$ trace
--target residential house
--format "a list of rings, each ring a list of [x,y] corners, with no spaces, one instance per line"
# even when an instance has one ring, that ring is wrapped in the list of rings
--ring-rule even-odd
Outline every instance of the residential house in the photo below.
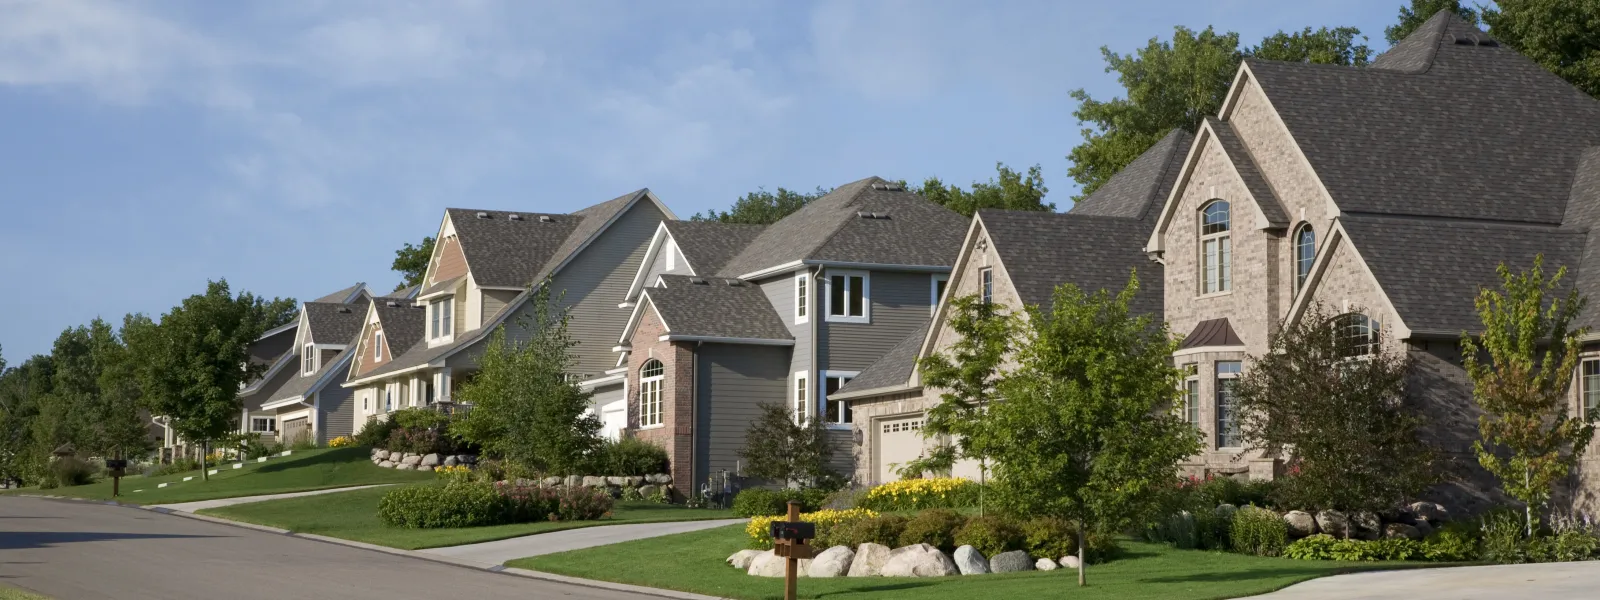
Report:
[[[1600,103],[1447,11],[1436,15],[1365,68],[1244,60],[1218,115],[1202,123],[1145,247],[1165,267],[1165,319],[1184,340],[1174,359],[1190,373],[1185,395],[1195,405],[1206,448],[1189,466],[1196,471],[1270,478],[1282,471],[1282,459],[1243,451],[1230,382],[1250,368],[1248,357],[1267,352],[1269,337],[1283,321],[1292,323],[1316,303],[1333,311],[1352,354],[1405,351],[1417,366],[1408,385],[1426,418],[1425,434],[1451,459],[1459,478],[1431,493],[1451,507],[1470,511],[1494,501],[1495,480],[1477,466],[1471,447],[1479,415],[1462,364],[1460,336],[1482,330],[1473,302],[1481,288],[1498,288],[1497,266],[1527,269],[1536,255],[1544,254],[1547,274],[1565,265],[1571,283],[1592,297],[1600,288],[1600,270],[1583,262],[1597,251],[1595,221],[1600,218]],[[1571,399],[1573,415],[1591,417],[1600,398],[1600,338],[1590,333]],[[1579,508],[1594,509],[1600,464],[1591,457],[1571,482]],[[1577,325],[1593,326],[1597,317],[1591,308]]]
[[[438,241],[415,299],[375,302],[365,317],[355,355],[342,386],[354,390],[356,428],[403,407],[436,406],[454,411],[456,389],[473,373],[492,332],[503,325],[511,340],[530,335],[519,323],[531,312],[532,286],[551,285],[552,295],[570,315],[569,331],[578,343],[570,375],[594,393],[595,408],[622,398],[624,381],[607,373],[616,363],[612,348],[620,318],[617,309],[640,266],[650,240],[660,223],[677,218],[649,190],[640,190],[567,215],[447,208],[436,237]]]
[[[337,386],[328,386],[339,379],[333,375],[353,356],[348,350],[355,340],[361,321],[373,299],[364,284],[359,284],[302,304],[296,319],[265,334],[250,348],[252,359],[265,367],[264,374],[241,390],[240,430],[276,441],[291,443],[302,438],[318,443],[353,433],[349,394]]]
[[[681,492],[694,491],[716,474],[742,474],[739,452],[762,403],[786,406],[796,420],[824,419],[833,431],[838,471],[851,473],[851,412],[847,406],[825,401],[826,395],[844,385],[926,321],[953,263],[966,222],[961,216],[875,176],[846,184],[768,227],[673,222],[658,229],[625,306],[632,311],[616,347],[627,383],[626,428],[631,435],[665,447],[672,461],[673,476]]]
[[[852,446],[855,480],[870,486],[900,479],[898,469],[944,440],[928,440],[922,436],[928,410],[939,403],[942,390],[923,387],[917,365],[919,359],[944,352],[960,338],[946,324],[951,316],[948,299],[975,295],[1027,320],[1027,306],[1049,308],[1055,288],[1068,282],[1086,291],[1122,289],[1136,273],[1141,286],[1133,310],[1161,318],[1163,269],[1146,258],[1142,247],[1156,211],[1170,191],[1192,136],[1176,129],[1067,213],[1024,211],[980,210],[970,222],[942,301],[923,324],[841,389],[830,392],[829,402],[847,405],[854,414],[855,435]],[[977,480],[983,475],[977,463],[961,460],[952,474]]]

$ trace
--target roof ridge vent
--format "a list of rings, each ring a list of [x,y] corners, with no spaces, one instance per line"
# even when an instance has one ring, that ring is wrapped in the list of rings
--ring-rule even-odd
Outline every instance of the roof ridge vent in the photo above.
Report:
[[[726,284],[731,287],[742,287],[745,283],[741,280],[737,279],[726,279]]]
[[[520,214],[513,213],[508,215],[508,219],[512,221],[522,221],[524,217]]]
[[[348,306],[343,306],[338,309],[338,312],[344,314],[348,314],[352,312]]]
[[[897,182],[877,182],[872,184],[872,189],[883,191],[904,191],[904,184]]]
[[[476,214],[476,218],[481,219],[489,219],[490,217],[488,213],[483,211],[477,211]]]
[[[548,215],[540,215],[538,219],[539,221],[544,223],[553,222],[553,218]]]
[[[697,277],[691,277],[689,280],[690,283],[694,285],[708,285],[708,281],[703,278]]]
[[[864,219],[889,219],[890,217],[889,213],[880,213],[864,211],[857,211],[857,217]]]
[[[386,305],[389,307],[397,308],[401,306],[400,302],[394,300],[386,301]]]

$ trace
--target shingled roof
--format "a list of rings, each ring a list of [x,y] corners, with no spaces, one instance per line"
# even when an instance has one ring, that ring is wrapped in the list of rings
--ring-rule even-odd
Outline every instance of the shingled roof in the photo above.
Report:
[[[725,223],[713,221],[665,221],[665,225],[675,241],[680,251],[697,273],[717,273],[732,259],[765,231],[767,225]]]
[[[388,362],[367,373],[352,378],[367,378],[428,363],[452,347],[448,345],[431,348],[426,347],[424,336],[426,328],[426,310],[420,307],[413,306],[411,302],[401,300],[374,303],[374,309],[383,329],[385,341],[393,358]]]
[[[351,303],[356,301],[359,297],[359,293],[366,288],[365,284],[361,282],[357,282],[356,284],[312,301],[322,303]]]
[[[669,335],[679,336],[752,340],[790,341],[794,339],[758,285],[733,278],[661,275],[662,286],[644,289],[644,295],[666,325]]]
[[[839,389],[830,397],[903,386],[908,383],[914,371],[921,347],[926,337],[931,320],[924,323],[880,358]]]
[[[751,243],[715,274],[725,277],[738,277],[800,260],[830,261],[893,265],[951,266],[956,258],[967,221],[958,214],[877,177],[870,177],[840,187],[764,229]]]
[[[1050,306],[1055,288],[1062,283],[1071,283],[1087,293],[1102,289],[1119,291],[1126,285],[1131,274],[1137,270],[1140,286],[1133,308],[1137,313],[1161,316],[1163,304],[1163,278],[1160,265],[1149,260],[1143,251],[1143,242],[1152,225],[1146,220],[1042,212],[986,210],[977,213],[1024,305]]]
[[[365,318],[365,307],[351,304],[324,302],[309,302],[303,305],[311,339],[323,344],[345,344],[360,334]]]
[[[1153,204],[1159,206],[1171,192],[1184,159],[1193,141],[1193,135],[1181,129],[1174,129],[1162,139],[1142,154],[1087,197],[1077,202],[1068,212],[1073,214],[1141,219],[1145,217]]]
[[[451,208],[447,210],[467,262],[478,285],[495,287],[527,286],[543,266],[553,257],[584,218],[566,214],[544,214],[507,211],[493,211]],[[516,214],[520,219],[511,219]]]

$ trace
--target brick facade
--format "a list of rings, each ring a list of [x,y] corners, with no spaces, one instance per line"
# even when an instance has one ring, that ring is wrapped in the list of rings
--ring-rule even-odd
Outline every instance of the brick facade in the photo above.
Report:
[[[632,397],[627,398],[628,429],[632,436],[665,448],[670,461],[675,490],[679,497],[693,490],[692,463],[694,403],[694,358],[692,346],[686,343],[659,341],[666,329],[653,307],[646,305],[630,341],[632,349],[629,355],[627,388]],[[665,371],[662,387],[663,424],[646,428],[640,426],[640,370],[650,359],[661,360]]]

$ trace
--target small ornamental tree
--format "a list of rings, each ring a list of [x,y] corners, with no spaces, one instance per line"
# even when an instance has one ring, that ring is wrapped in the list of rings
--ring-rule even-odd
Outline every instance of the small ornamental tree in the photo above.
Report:
[[[1574,288],[1562,297],[1555,293],[1567,270],[1564,266],[1546,280],[1541,254],[1528,272],[1514,273],[1503,263],[1498,268],[1503,290],[1482,289],[1475,303],[1484,327],[1479,339],[1462,332],[1463,361],[1473,386],[1474,397],[1483,412],[1479,421],[1481,439],[1474,444],[1480,464],[1496,476],[1507,493],[1525,504],[1525,534],[1532,536],[1538,519],[1534,510],[1547,504],[1554,485],[1576,465],[1594,434],[1594,423],[1568,416],[1568,390],[1578,359],[1579,343],[1584,331],[1570,326],[1586,302]],[[1480,355],[1487,354],[1488,362],[1482,361]]]
[[[1033,308],[1017,353],[1018,366],[1001,380],[996,390],[1001,400],[990,405],[987,425],[975,430],[976,443],[995,460],[995,493],[1001,504],[1020,516],[1061,518],[1077,523],[1080,564],[1079,584],[1084,585],[1085,531],[1119,531],[1143,521],[1158,510],[1162,493],[1177,477],[1177,462],[1201,450],[1193,428],[1170,410],[1179,395],[1180,372],[1170,363],[1176,344],[1161,321],[1150,315],[1133,315],[1129,308],[1139,287],[1136,275],[1119,294],[1101,290],[1089,295],[1068,283],[1056,288],[1051,308]]]
[[[580,389],[578,381],[566,375],[573,362],[572,350],[578,343],[568,332],[569,315],[551,297],[548,282],[535,291],[527,306],[531,308],[515,325],[527,333],[521,340],[509,339],[505,325],[495,330],[479,360],[479,372],[462,386],[456,396],[473,407],[466,416],[452,424],[451,433],[482,447],[484,451],[535,471],[547,473],[576,473],[600,442],[599,433],[602,425],[598,417],[589,412],[591,393]]]
[[[760,414],[747,430],[745,447],[738,452],[745,462],[744,471],[751,476],[779,481],[792,485],[819,487],[831,487],[840,477],[829,468],[832,452],[825,423],[820,418],[811,418],[802,423],[796,423],[789,408],[777,403],[767,403],[760,406]]]
[[[1294,323],[1287,323],[1271,336],[1266,354],[1250,357],[1250,366],[1232,387],[1241,416],[1241,432],[1247,447],[1289,458],[1295,473],[1278,492],[1283,503],[1300,508],[1379,511],[1391,508],[1437,481],[1434,449],[1416,435],[1422,419],[1405,403],[1404,386],[1410,363],[1403,349],[1385,343],[1379,330],[1358,310],[1334,316],[1321,304],[1312,304]]]
[[[949,473],[957,459],[977,459],[985,479],[988,471],[988,449],[981,445],[988,439],[975,433],[989,414],[986,408],[995,397],[995,388],[1001,377],[1001,367],[1012,350],[1012,340],[1020,330],[1019,320],[1000,306],[983,300],[977,295],[967,295],[950,300],[946,324],[958,337],[946,351],[923,358],[919,363],[922,382],[926,388],[942,390],[939,404],[928,411],[922,436],[940,442],[926,455],[900,467],[902,477],[919,477],[927,471]],[[980,515],[984,512],[984,494],[980,488]],[[955,444],[943,443],[955,439]]]

